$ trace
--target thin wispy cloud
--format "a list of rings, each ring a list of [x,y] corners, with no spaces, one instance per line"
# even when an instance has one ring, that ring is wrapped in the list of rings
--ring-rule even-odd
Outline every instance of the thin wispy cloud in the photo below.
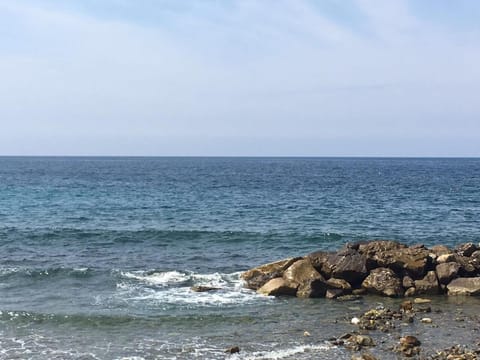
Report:
[[[0,124],[0,153],[13,154],[282,155],[480,155],[479,103],[476,99],[480,89],[480,27],[469,19],[474,12],[480,14],[480,4],[461,1],[455,17],[466,16],[465,24],[434,9],[446,6],[443,1],[426,1],[421,8],[414,1],[392,0],[310,1],[306,0],[260,1],[101,1],[20,1],[0,1]]]

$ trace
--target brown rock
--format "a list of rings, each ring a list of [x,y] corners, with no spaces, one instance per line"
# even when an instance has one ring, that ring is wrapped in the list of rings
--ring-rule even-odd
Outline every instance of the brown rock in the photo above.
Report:
[[[461,266],[458,263],[454,262],[448,262],[446,263],[442,263],[437,265],[436,267],[436,271],[438,279],[438,281],[442,284],[448,284],[452,279],[456,277],[459,271]]]
[[[351,286],[346,280],[334,278],[330,278],[330,279],[326,281],[327,286],[334,289],[351,290]]]
[[[457,278],[453,280],[447,285],[448,295],[480,295],[480,277],[475,277],[473,278]]]
[[[288,268],[295,262],[301,259],[297,257],[298,258],[291,258],[271,263],[266,264],[249,270],[243,273],[241,277],[245,282],[245,286],[251,289],[256,290],[263,286],[265,283],[274,278],[281,277],[284,271]]]
[[[443,245],[434,245],[430,250],[431,252],[438,256],[452,253],[452,251],[447,247]]]
[[[399,274],[403,274],[405,270],[410,277],[418,279],[424,276],[430,259],[428,250],[424,248],[401,248],[399,249],[376,253],[374,257],[375,260],[380,267],[386,267],[390,268]]]
[[[414,286],[414,280],[409,276],[404,276],[402,282],[402,286],[405,288],[409,288]]]
[[[369,242],[359,243],[358,248],[358,252],[366,257],[367,261],[366,260],[367,269],[370,270],[379,267],[376,256],[378,253],[382,253],[388,251],[392,251],[405,248],[407,246],[396,241],[388,240],[374,240]]]
[[[415,281],[416,294],[438,294],[439,292],[439,285],[435,271],[429,271],[423,279]]]
[[[234,353],[238,353],[240,352],[240,348],[238,346],[235,346],[231,347],[225,350],[225,353],[234,354]]]
[[[314,279],[316,280],[308,281],[299,285],[298,289],[295,295],[300,298],[314,298],[325,297],[327,289],[326,282],[322,279]]]
[[[372,270],[365,280],[363,281],[362,286],[364,288],[369,292],[383,295],[393,297],[403,296],[404,292],[400,280],[392,270],[388,268],[378,268]]]
[[[275,278],[270,280],[260,288],[257,291],[258,293],[269,296],[277,296],[288,295],[293,296],[296,294],[298,285],[297,284],[293,284],[289,282],[282,278]]]
[[[331,253],[323,251],[318,251],[307,255],[307,257],[310,261],[312,265],[317,271],[321,271],[323,265],[326,261],[327,257],[333,253]]]
[[[409,347],[420,346],[421,344],[421,342],[414,336],[410,335],[406,335],[406,336],[400,338],[400,345],[406,346]]]

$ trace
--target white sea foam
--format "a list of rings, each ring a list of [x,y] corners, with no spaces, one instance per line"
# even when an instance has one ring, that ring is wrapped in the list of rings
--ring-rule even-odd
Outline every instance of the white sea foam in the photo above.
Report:
[[[121,277],[126,280],[118,283],[117,287],[120,297],[128,302],[146,302],[158,306],[169,304],[174,305],[217,306],[236,304],[261,300],[262,301],[269,300],[267,297],[256,294],[255,292],[244,288],[239,273],[224,274],[220,273],[202,274],[191,272],[168,271],[166,272],[136,271],[138,272],[121,272]],[[209,286],[219,288],[219,290],[203,292],[196,292],[191,290],[191,286]]]
[[[300,345],[290,348],[267,351],[255,352],[248,354],[235,354],[230,357],[230,359],[255,360],[275,360],[279,359],[300,357],[303,354],[308,354],[313,355],[319,352],[325,352],[334,348],[333,346],[327,345]],[[317,356],[312,356],[315,358]]]

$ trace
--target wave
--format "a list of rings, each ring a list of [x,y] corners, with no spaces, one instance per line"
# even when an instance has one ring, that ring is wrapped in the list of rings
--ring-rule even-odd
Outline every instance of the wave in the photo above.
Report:
[[[187,229],[157,229],[153,228],[141,229],[102,229],[90,228],[52,227],[42,228],[38,227],[32,228],[0,227],[0,234],[5,239],[31,241],[35,241],[48,240],[52,241],[59,240],[82,240],[87,239],[108,240],[114,243],[119,243],[138,242],[150,240],[163,240],[175,242],[185,240],[199,240],[232,241],[239,242],[256,240],[263,240],[287,238],[289,239],[296,238],[300,240],[313,241],[319,240],[324,241],[337,241],[342,239],[346,235],[333,232],[312,232],[284,231],[280,232],[272,231],[243,231],[237,230],[231,231],[223,229],[213,230]]]
[[[136,303],[147,303],[152,305],[171,306],[177,306],[188,305],[213,307],[243,304],[261,300],[262,301],[269,301],[266,297],[244,288],[239,272],[227,274],[218,273],[202,274],[191,272],[169,271],[152,271],[145,271],[121,272],[121,277],[125,280],[117,283],[118,296],[129,302]],[[191,290],[195,286],[207,286],[216,289],[212,291],[198,292]]]
[[[0,279],[6,280],[11,277],[16,276],[34,278],[44,278],[49,277],[64,276],[78,278],[83,278],[93,276],[96,271],[89,267],[77,267],[73,268],[61,267],[35,268],[19,267],[0,267]]]
[[[336,347],[329,344],[325,344],[315,345],[300,345],[288,348],[282,348],[273,350],[265,351],[261,351],[255,352],[248,354],[236,354],[229,358],[231,359],[254,360],[275,360],[287,358],[298,358],[303,356],[301,355],[306,355],[310,358],[322,358],[319,353],[324,353],[325,358],[329,359],[334,356],[329,352]],[[325,353],[328,351],[327,355]]]

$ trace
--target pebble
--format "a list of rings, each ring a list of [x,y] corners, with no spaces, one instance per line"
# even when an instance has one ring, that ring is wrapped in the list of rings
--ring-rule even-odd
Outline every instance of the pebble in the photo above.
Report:
[[[233,353],[238,353],[240,352],[240,348],[238,346],[235,346],[231,347],[225,350],[226,353],[235,354]]]
[[[432,319],[427,317],[423,318],[420,320],[423,324],[424,323],[428,324],[432,323]]]
[[[351,319],[351,323],[355,325],[359,324],[360,323],[360,319],[357,317],[355,317]]]

